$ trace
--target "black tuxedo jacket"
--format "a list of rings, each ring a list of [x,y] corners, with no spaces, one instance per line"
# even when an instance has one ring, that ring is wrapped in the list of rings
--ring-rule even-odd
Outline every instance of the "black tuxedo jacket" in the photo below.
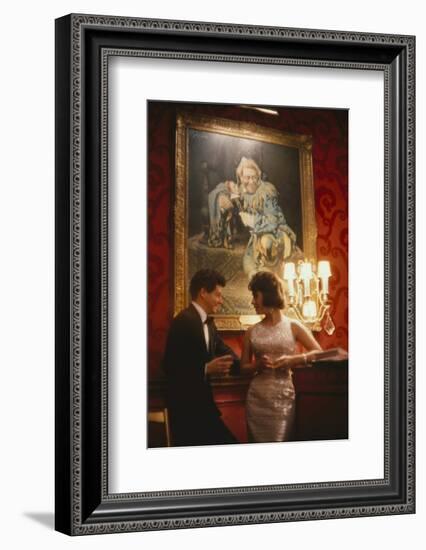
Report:
[[[208,323],[210,344],[208,350],[205,341],[202,321],[196,308],[192,304],[187,308],[179,313],[173,320],[169,330],[163,362],[163,366],[167,379],[167,405],[169,410],[173,441],[173,445],[192,445],[236,442],[232,435],[220,419],[220,412],[217,407],[214,400],[209,376],[205,374],[205,365],[215,357],[230,354],[234,357],[234,362],[231,368],[231,374],[237,374],[239,370],[239,361],[236,355],[220,338],[213,323]]]

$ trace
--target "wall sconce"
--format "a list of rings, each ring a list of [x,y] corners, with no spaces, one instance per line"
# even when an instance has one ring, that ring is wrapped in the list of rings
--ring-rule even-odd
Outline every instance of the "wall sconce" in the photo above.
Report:
[[[316,264],[305,260],[297,263],[291,262],[285,262],[284,267],[283,278],[285,282],[286,302],[286,311],[288,315],[294,317],[302,322],[314,331],[321,331],[323,328],[329,336],[336,330],[330,314],[329,287],[328,283],[331,273],[330,262],[325,260],[320,261]]]

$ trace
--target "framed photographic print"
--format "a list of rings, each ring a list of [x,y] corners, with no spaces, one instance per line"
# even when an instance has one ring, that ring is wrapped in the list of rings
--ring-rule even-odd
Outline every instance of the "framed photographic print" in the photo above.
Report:
[[[281,281],[286,298],[283,311],[286,318],[299,321],[315,333],[316,340],[329,355],[328,365],[324,357],[313,373],[302,360],[292,374],[293,382],[275,379],[278,395],[268,393],[267,403],[274,403],[274,411],[261,402],[268,429],[259,442],[283,441],[286,423],[286,440],[334,440],[348,438],[348,368],[346,355],[332,356],[333,351],[348,349],[348,110],[206,103],[188,103],[150,100],[147,109],[148,143],[148,194],[152,193],[152,208],[148,209],[148,265],[158,266],[167,256],[172,270],[165,269],[159,279],[158,269],[148,273],[148,295],[158,296],[164,280],[174,279],[174,291],[164,298],[168,309],[152,298],[148,335],[148,414],[161,420],[167,408],[171,433],[167,436],[158,421],[148,424],[148,447],[180,446],[181,438],[177,436],[174,424],[184,406],[189,408],[184,428],[186,442],[211,442],[206,425],[210,421],[200,422],[204,406],[197,401],[212,401],[204,392],[204,383],[196,387],[194,379],[185,378],[180,367],[174,380],[174,365],[189,363],[185,355],[187,347],[197,350],[197,328],[181,335],[182,349],[172,342],[176,324],[183,315],[191,315],[192,301],[190,294],[191,281],[205,270],[215,270],[224,277],[221,308],[210,314],[225,343],[231,346],[238,357],[243,356],[243,340],[249,326],[259,321],[249,284],[256,273],[272,273]],[[211,383],[215,401],[227,426],[240,443],[253,442],[246,418],[254,389],[264,382],[269,387],[268,376],[264,373],[251,384],[252,373],[241,364],[240,372],[224,377],[213,372]],[[194,424],[193,411],[197,411],[203,438],[190,433]],[[331,298],[316,291],[330,279]],[[313,271],[311,280],[303,279],[302,270],[309,265]],[[317,270],[324,265],[329,266],[329,276],[326,281]],[[298,414],[287,423],[286,405]],[[295,279],[285,279],[289,268],[294,270]],[[288,401],[281,398],[284,389],[292,394]],[[220,343],[216,353],[225,353],[226,349]],[[173,358],[167,375],[167,369],[168,355]],[[170,171],[163,171],[166,156]],[[309,304],[316,312],[307,312]],[[256,425],[260,413],[256,410]]]
[[[56,20],[56,530],[72,535],[414,513],[414,37],[72,14]]]

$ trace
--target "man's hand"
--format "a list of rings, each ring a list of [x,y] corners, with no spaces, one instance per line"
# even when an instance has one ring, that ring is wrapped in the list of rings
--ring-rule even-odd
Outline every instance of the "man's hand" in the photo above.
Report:
[[[233,356],[228,354],[229,355],[224,355],[216,358],[209,362],[206,366],[206,374],[211,375],[221,375],[228,374],[231,366],[234,360]]]

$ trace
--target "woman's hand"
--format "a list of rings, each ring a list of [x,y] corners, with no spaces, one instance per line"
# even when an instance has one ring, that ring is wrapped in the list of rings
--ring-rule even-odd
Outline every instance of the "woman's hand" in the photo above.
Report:
[[[333,358],[336,360],[344,360],[348,359],[348,352],[342,348],[339,348],[338,347],[336,356]]]
[[[268,369],[275,368],[275,363],[270,356],[264,354],[256,359],[256,366],[258,370]]]
[[[290,355],[282,355],[282,356],[275,360],[273,369],[274,368],[284,368],[282,369],[290,368],[295,365],[294,364],[294,356]]]
[[[308,364],[316,361],[320,356],[322,352],[322,350],[312,350],[310,351],[305,353],[306,359],[308,363]]]

